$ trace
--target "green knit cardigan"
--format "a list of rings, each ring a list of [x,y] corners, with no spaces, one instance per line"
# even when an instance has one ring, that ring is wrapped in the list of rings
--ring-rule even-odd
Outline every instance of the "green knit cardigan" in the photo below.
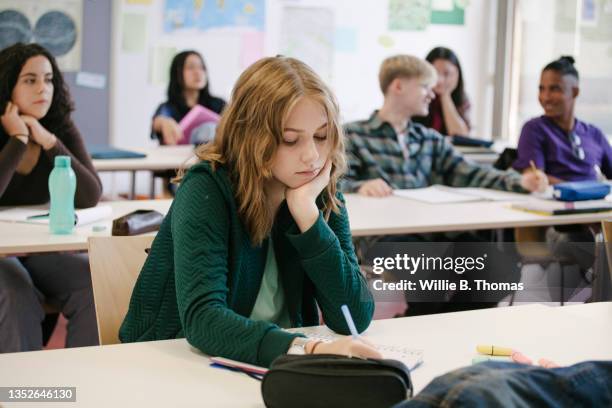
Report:
[[[147,341],[185,337],[190,344],[209,355],[216,355],[267,367],[278,356],[286,352],[294,337],[301,335],[288,333],[270,322],[249,320],[260,288],[267,254],[267,240],[260,246],[253,246],[243,224],[239,219],[233,188],[226,170],[219,166],[214,172],[208,162],[201,162],[191,168],[184,178],[173,203],[156,237],[133,290],[128,312],[121,326],[119,336],[122,342]],[[339,214],[332,213],[327,223],[321,213],[313,226],[304,233],[300,232],[284,201],[276,217],[272,233],[279,273],[293,327],[319,325],[318,305],[326,325],[338,333],[350,334],[340,308],[343,303],[348,305],[358,331],[364,331],[370,323],[374,309],[374,302],[359,269],[352,241],[346,209],[342,206]]]

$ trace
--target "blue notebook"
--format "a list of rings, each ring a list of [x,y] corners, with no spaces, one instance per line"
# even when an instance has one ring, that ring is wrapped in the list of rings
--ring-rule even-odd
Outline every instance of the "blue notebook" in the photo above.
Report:
[[[145,158],[146,154],[141,153],[132,151],[119,149],[109,146],[89,146],[88,149],[93,160],[94,159],[108,160],[113,159],[122,159]]]

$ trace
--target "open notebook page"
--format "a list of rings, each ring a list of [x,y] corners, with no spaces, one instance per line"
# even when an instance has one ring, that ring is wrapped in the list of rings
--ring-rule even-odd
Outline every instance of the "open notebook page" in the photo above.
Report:
[[[395,345],[387,345],[375,344],[375,348],[380,351],[384,358],[398,360],[402,362],[411,370],[412,370],[419,366],[423,361],[423,350],[411,349],[403,346]],[[303,334],[310,338],[325,341],[332,341],[341,337],[342,336],[334,332],[326,326],[315,326],[313,327],[307,327],[287,329],[290,332],[298,332]]]

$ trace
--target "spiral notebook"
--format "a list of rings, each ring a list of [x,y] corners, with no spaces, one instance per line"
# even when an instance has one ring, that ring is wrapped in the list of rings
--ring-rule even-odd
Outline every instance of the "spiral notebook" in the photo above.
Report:
[[[384,358],[398,360],[404,363],[411,371],[415,369],[423,363],[423,350],[413,349],[404,346],[390,345],[375,344],[375,348],[382,354]],[[326,326],[315,326],[313,327],[307,327],[287,329],[288,332],[298,332],[303,334],[310,338],[326,341],[332,341],[337,339],[342,336],[334,332]]]

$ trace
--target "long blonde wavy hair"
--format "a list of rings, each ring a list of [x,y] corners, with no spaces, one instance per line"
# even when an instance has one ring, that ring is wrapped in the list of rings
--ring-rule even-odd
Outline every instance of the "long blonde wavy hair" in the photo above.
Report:
[[[330,182],[322,193],[322,208],[326,221],[332,211],[338,213],[341,203],[336,196],[338,179],[346,169],[342,128],[339,122],[339,107],[332,92],[312,69],[299,60],[286,57],[269,57],[257,61],[242,73],[233,90],[230,101],[222,115],[214,141],[199,148],[196,153],[200,160],[210,162],[213,169],[220,165],[225,166],[233,184],[240,218],[245,225],[253,244],[258,246],[268,236],[272,228],[275,214],[271,214],[264,189],[265,183],[273,177],[271,169],[278,146],[282,143],[283,129],[289,113],[300,98],[306,97],[320,103],[326,113],[328,121],[328,139],[331,145],[329,159],[332,163]]]

